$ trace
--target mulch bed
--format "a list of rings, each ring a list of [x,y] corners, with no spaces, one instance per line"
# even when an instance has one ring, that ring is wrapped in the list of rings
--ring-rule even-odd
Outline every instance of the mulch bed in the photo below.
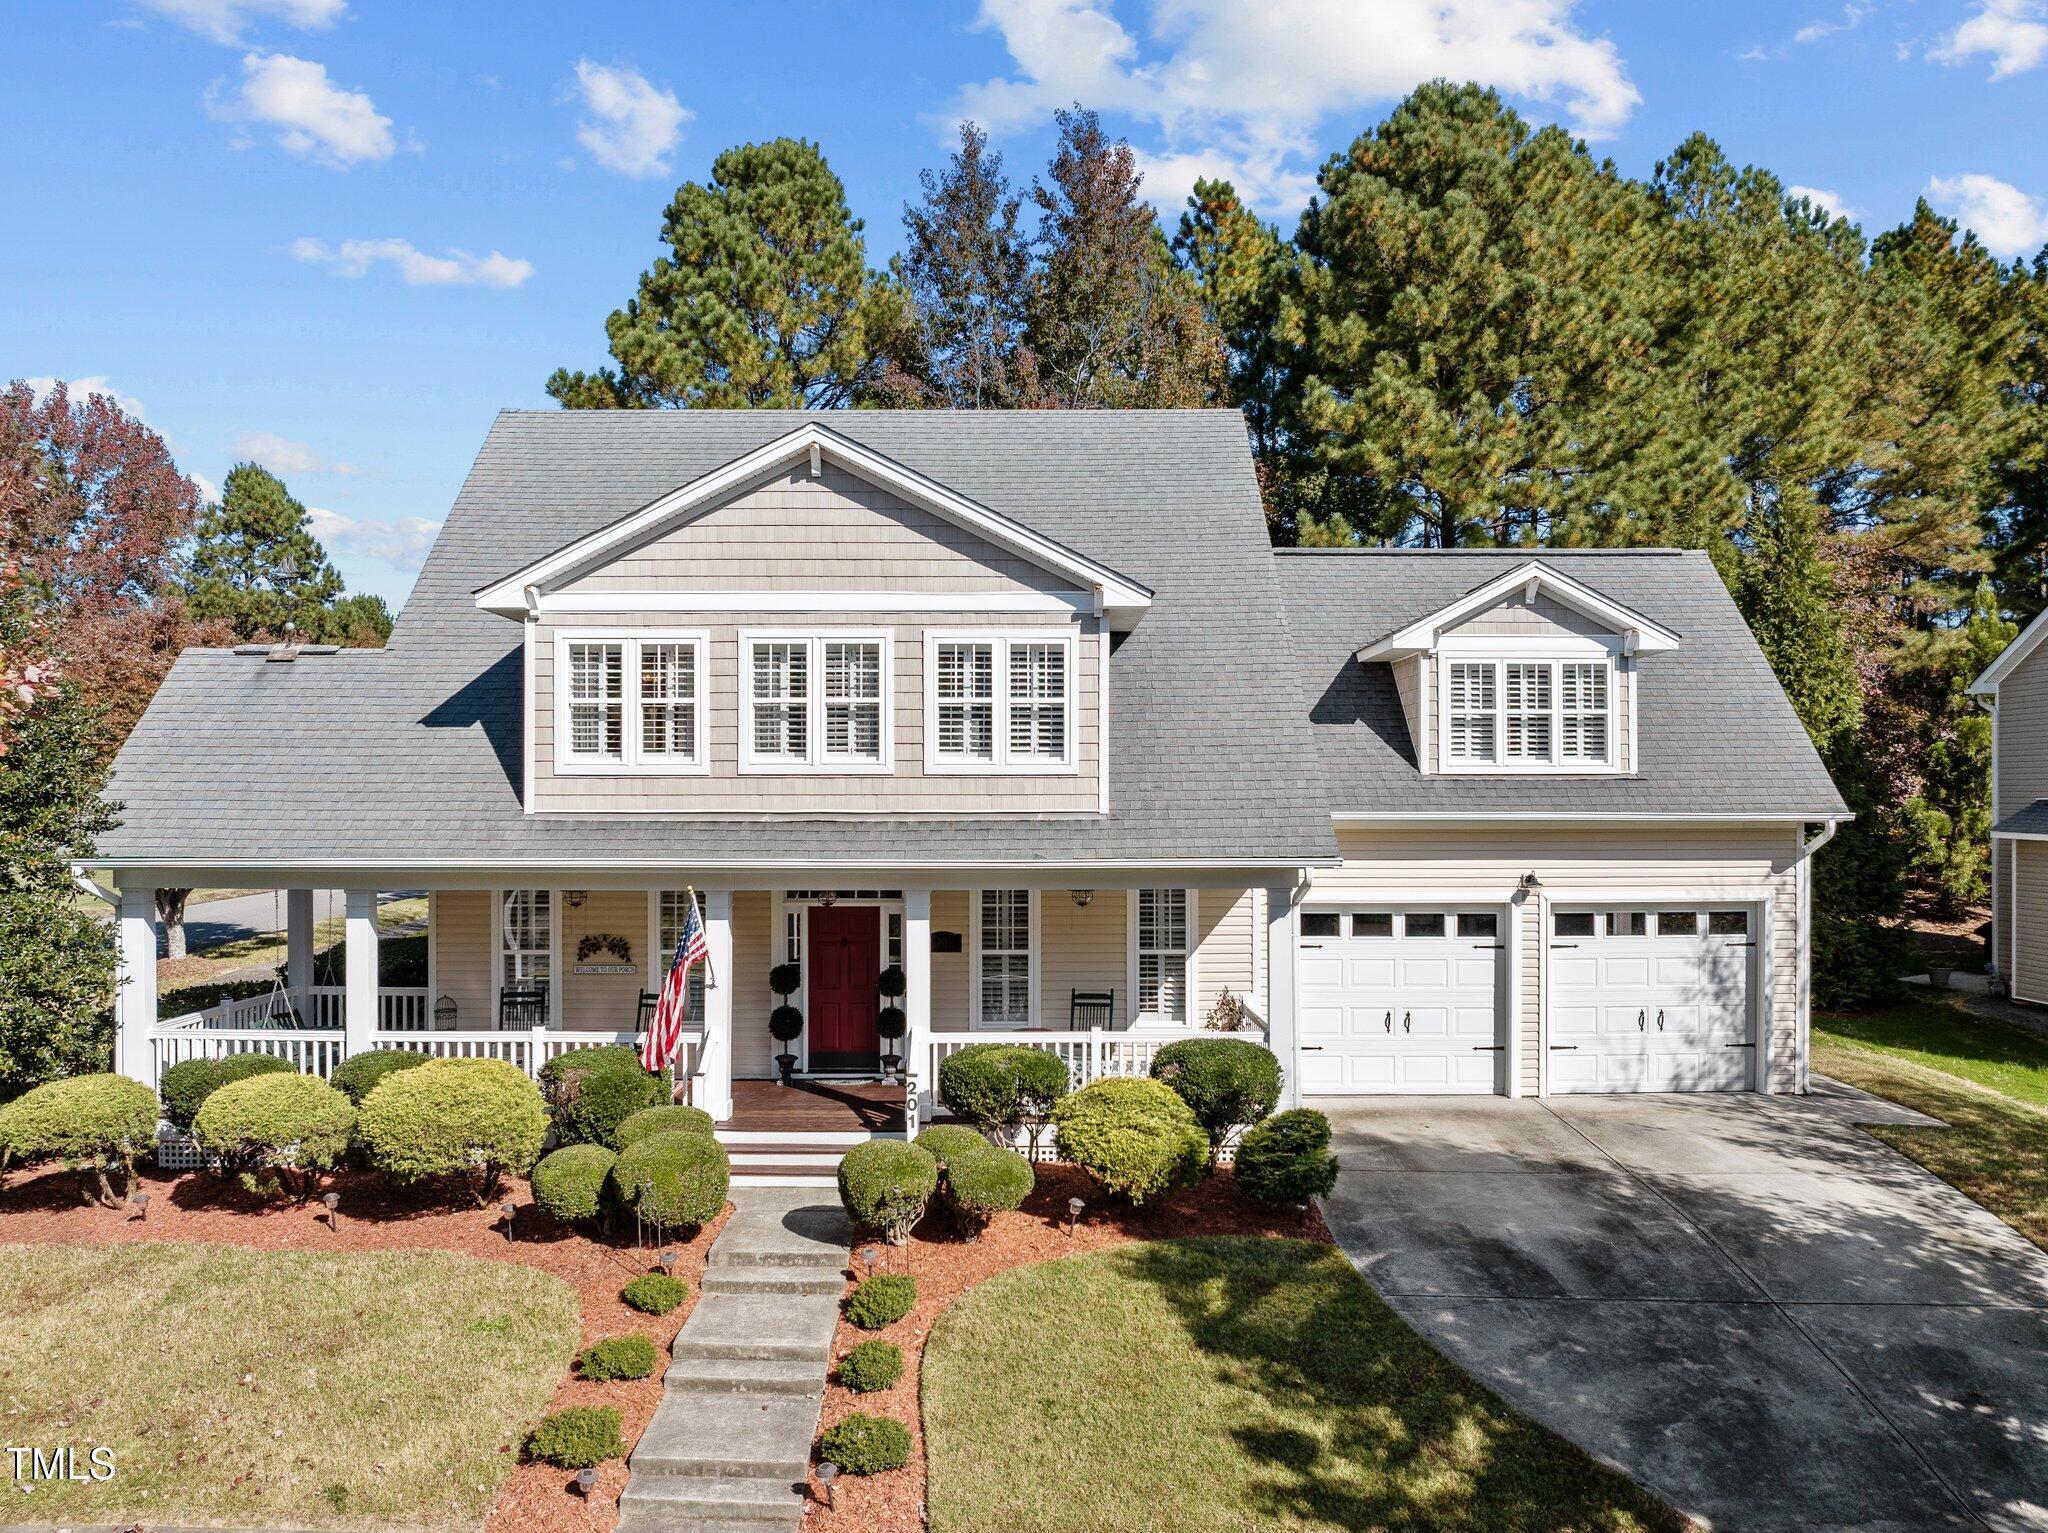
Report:
[[[561,1278],[580,1295],[581,1347],[599,1338],[638,1331],[650,1336],[664,1354],[693,1306],[706,1256],[726,1216],[689,1239],[662,1243],[677,1254],[673,1272],[691,1288],[691,1297],[666,1317],[647,1316],[619,1302],[619,1289],[634,1277],[656,1268],[655,1249],[605,1243],[561,1226],[534,1208],[526,1182],[511,1178],[489,1208],[478,1208],[465,1193],[438,1199],[432,1190],[394,1190],[372,1175],[344,1171],[328,1183],[340,1196],[338,1229],[330,1229],[323,1204],[264,1203],[230,1183],[202,1173],[145,1173],[140,1189],[151,1195],[146,1215],[83,1204],[84,1177],[54,1168],[12,1176],[0,1197],[0,1241],[16,1243],[210,1242],[270,1250],[360,1252],[432,1249],[527,1265]],[[574,1473],[531,1461],[516,1467],[484,1522],[486,1533],[606,1533],[617,1524],[617,1502],[628,1477],[624,1461],[601,1466],[597,1488],[586,1502],[574,1489]],[[662,1398],[663,1369],[646,1380],[593,1383],[568,1376],[558,1387],[549,1408],[605,1404],[619,1408],[626,1442],[635,1445]],[[499,1204],[517,1204],[512,1240],[507,1240]]]
[[[893,1417],[911,1428],[912,1462],[904,1470],[870,1477],[841,1476],[836,1485],[836,1508],[826,1508],[814,1471],[803,1525],[804,1533],[921,1533],[925,1526],[926,1465],[919,1399],[921,1358],[926,1339],[939,1316],[973,1285],[1012,1268],[1134,1242],[1200,1236],[1258,1236],[1330,1240],[1320,1217],[1262,1208],[1239,1197],[1227,1169],[1170,1198],[1135,1209],[1108,1199],[1077,1166],[1038,1165],[1036,1188],[1021,1210],[997,1216],[979,1241],[960,1241],[942,1213],[928,1216],[906,1248],[874,1243],[876,1272],[910,1272],[918,1284],[918,1304],[904,1319],[880,1332],[864,1332],[841,1319],[835,1339],[834,1357],[875,1336],[897,1343],[904,1353],[905,1375],[892,1390],[862,1394],[829,1384],[821,1418],[821,1431],[854,1411]],[[1082,1218],[1069,1234],[1069,1198],[1084,1199]],[[864,1275],[863,1246],[857,1247],[853,1270]]]

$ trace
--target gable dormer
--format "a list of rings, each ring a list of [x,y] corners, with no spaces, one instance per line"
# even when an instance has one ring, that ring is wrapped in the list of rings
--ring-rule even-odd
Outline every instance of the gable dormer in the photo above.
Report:
[[[1391,666],[1420,770],[1426,775],[1628,775],[1637,771],[1636,691],[1639,657],[1676,648],[1678,635],[1542,562],[1531,560],[1356,652],[1356,662]]]

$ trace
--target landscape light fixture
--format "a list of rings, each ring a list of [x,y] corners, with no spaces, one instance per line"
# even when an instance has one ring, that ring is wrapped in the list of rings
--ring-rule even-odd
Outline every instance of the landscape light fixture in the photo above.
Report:
[[[677,1253],[672,1249],[664,1249],[658,1252],[657,1260],[664,1274],[672,1276],[677,1257]]]
[[[817,1471],[817,1476],[823,1495],[824,1503],[828,1510],[836,1510],[836,1492],[835,1483],[840,1471],[836,1463],[825,1461],[820,1464]]]
[[[1080,1216],[1085,1206],[1084,1201],[1078,1195],[1068,1199],[1069,1224],[1067,1232],[1070,1240],[1073,1236]]]
[[[130,1201],[136,1208],[138,1212],[138,1217],[146,1221],[150,1199],[150,1194],[145,1191],[138,1191],[132,1195]]]
[[[516,1213],[516,1205],[511,1201],[506,1201],[501,1207],[506,1237],[508,1242],[514,1239],[514,1225]]]
[[[878,1260],[878,1249],[871,1244],[861,1248],[860,1257],[868,1276],[873,1276]]]
[[[598,1477],[595,1468],[583,1468],[576,1474],[575,1485],[579,1494],[587,1498],[594,1492]]]
[[[335,1191],[330,1191],[323,1195],[323,1201],[326,1207],[331,1231],[338,1232],[338,1214],[339,1194]]]

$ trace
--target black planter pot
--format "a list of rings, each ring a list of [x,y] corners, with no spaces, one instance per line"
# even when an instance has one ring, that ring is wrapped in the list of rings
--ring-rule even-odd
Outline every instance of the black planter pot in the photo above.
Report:
[[[782,1053],[775,1056],[775,1060],[780,1072],[782,1083],[788,1085],[792,1081],[794,1067],[798,1057],[791,1053]]]

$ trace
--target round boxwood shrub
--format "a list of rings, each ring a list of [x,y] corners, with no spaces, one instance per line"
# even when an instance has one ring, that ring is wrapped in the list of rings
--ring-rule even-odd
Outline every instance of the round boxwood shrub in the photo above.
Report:
[[[589,1072],[630,1066],[640,1070],[638,1049],[625,1045],[608,1044],[584,1046],[564,1051],[545,1062],[537,1074],[543,1096],[550,1108],[560,1105],[565,1093],[572,1094],[579,1079]]]
[[[529,1437],[528,1448],[533,1458],[565,1468],[576,1469],[594,1467],[606,1461],[624,1457],[627,1450],[622,1437],[620,1413],[615,1407],[571,1407],[545,1416]]]
[[[661,1228],[700,1226],[715,1218],[725,1206],[730,1178],[727,1152],[716,1140],[698,1133],[665,1132],[642,1138],[620,1152],[611,1169],[611,1184],[621,1203],[647,1223]]]
[[[615,1158],[614,1152],[598,1144],[577,1144],[560,1148],[543,1157],[532,1172],[531,1183],[535,1205],[552,1217],[568,1224],[597,1216],[603,1206],[603,1196]]]
[[[985,1146],[980,1151],[957,1156],[946,1163],[942,1196],[962,1234],[969,1240],[977,1239],[996,1213],[1019,1208],[1035,1187],[1035,1174],[1029,1159],[1016,1152]]]
[[[1337,1158],[1329,1151],[1330,1125],[1324,1114],[1315,1110],[1297,1109],[1275,1115],[1247,1132],[1236,1151],[1234,1176],[1238,1187],[1248,1196],[1263,1203],[1296,1205],[1331,1192],[1338,1172]]]
[[[95,1174],[100,1200],[115,1207],[135,1192],[135,1157],[153,1144],[158,1118],[158,1099],[145,1085],[117,1074],[94,1074],[44,1083],[0,1108],[0,1171],[13,1164],[55,1159],[74,1169],[91,1169]],[[108,1180],[111,1170],[119,1170],[124,1182],[118,1194]]]
[[[318,1077],[291,1072],[261,1074],[226,1084],[207,1097],[194,1120],[193,1137],[201,1149],[220,1158],[224,1170],[248,1178],[261,1169],[283,1176],[302,1197],[314,1188],[313,1173],[332,1167],[346,1154],[358,1114],[346,1094]]]
[[[938,1162],[931,1152],[915,1144],[892,1140],[873,1140],[853,1147],[843,1156],[838,1169],[838,1186],[845,1212],[858,1225],[881,1232],[893,1244],[904,1244],[923,1215],[938,1182]]]
[[[896,1344],[877,1338],[858,1343],[840,1358],[836,1371],[837,1379],[843,1386],[856,1392],[874,1392],[891,1388],[900,1381],[904,1371],[903,1351]]]
[[[578,1368],[584,1378],[595,1381],[634,1380],[650,1377],[659,1365],[659,1354],[653,1341],[644,1335],[634,1334],[602,1339],[585,1348],[578,1358]]]
[[[821,1460],[836,1464],[846,1474],[869,1475],[902,1468],[910,1461],[911,1439],[908,1427],[895,1419],[852,1412],[821,1436],[818,1449]]]
[[[914,1278],[903,1274],[877,1274],[864,1279],[857,1285],[846,1301],[846,1315],[850,1322],[863,1330],[879,1330],[903,1318],[916,1304],[917,1288]]]
[[[684,1133],[710,1137],[714,1135],[715,1122],[707,1112],[693,1106],[674,1104],[646,1108],[632,1114],[619,1125],[616,1135],[618,1149],[623,1148],[658,1133]]]
[[[178,1128],[189,1131],[203,1101],[222,1085],[258,1074],[291,1071],[294,1067],[286,1060],[266,1053],[243,1052],[216,1059],[191,1059],[172,1066],[163,1072],[159,1081],[163,1116]]]
[[[554,1129],[558,1144],[595,1143],[619,1149],[618,1131],[626,1119],[663,1101],[664,1091],[660,1078],[646,1071],[632,1052],[616,1045],[572,1051],[549,1064],[582,1056],[597,1056],[559,1073],[550,1090],[544,1081],[544,1093],[552,1104]]]
[[[664,1273],[648,1273],[631,1280],[621,1291],[621,1299],[630,1307],[647,1314],[662,1316],[672,1312],[690,1295],[687,1283]]]
[[[975,1154],[992,1148],[988,1140],[978,1130],[955,1124],[935,1124],[923,1130],[916,1136],[914,1143],[928,1150],[938,1161],[942,1171],[955,1157]]]
[[[801,965],[794,963],[785,963],[772,966],[769,977],[770,990],[781,996],[787,996],[795,993],[803,984],[803,973]]]
[[[548,1130],[547,1114],[539,1090],[518,1067],[500,1059],[437,1060],[391,1075],[364,1099],[358,1118],[358,1134],[372,1166],[402,1183],[434,1176],[465,1177],[479,1203],[491,1197],[505,1171],[523,1172],[537,1160]]]
[[[1164,1046],[1156,1054],[1149,1074],[1170,1087],[1190,1108],[1208,1136],[1211,1166],[1217,1153],[1233,1132],[1261,1121],[1275,1111],[1281,1090],[1281,1071],[1277,1055],[1263,1046],[1239,1038],[1184,1039]]]
[[[1207,1158],[1208,1140],[1188,1106],[1169,1087],[1150,1079],[1108,1078],[1096,1081],[1059,1103],[1052,1114],[1060,1156],[1082,1166],[1106,1189],[1139,1203],[1199,1178]]]
[[[899,1006],[884,1006],[878,1011],[876,1020],[877,1034],[881,1039],[892,1041],[901,1039],[907,1031],[907,1015]]]
[[[791,1043],[801,1035],[804,1025],[803,1011],[791,1004],[784,1003],[777,1006],[770,1012],[769,1025],[771,1036],[778,1042]]]
[[[1052,1051],[1017,1045],[979,1044],[961,1048],[941,1061],[938,1072],[938,1096],[951,1113],[976,1125],[996,1138],[1008,1141],[1020,1127],[1030,1127],[1033,1138],[1053,1108],[1069,1091],[1069,1074],[1065,1063]]]
[[[336,1067],[332,1074],[332,1084],[358,1105],[378,1083],[390,1074],[430,1062],[432,1056],[421,1051],[405,1049],[372,1049],[349,1057]]]

